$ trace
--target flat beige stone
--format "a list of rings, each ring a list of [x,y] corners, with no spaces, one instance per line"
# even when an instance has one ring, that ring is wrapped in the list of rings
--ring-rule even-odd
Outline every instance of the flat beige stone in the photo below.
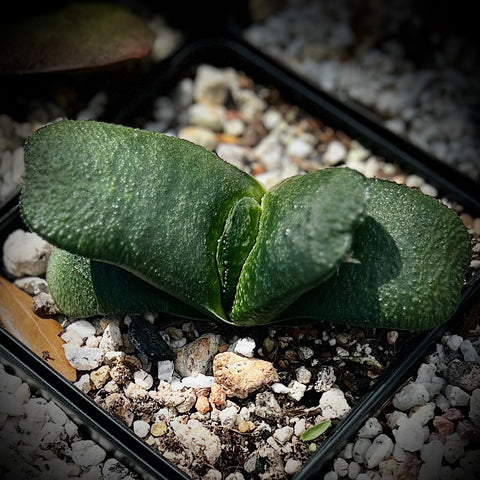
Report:
[[[213,373],[216,383],[222,386],[228,396],[232,396],[240,398],[245,398],[251,393],[272,382],[278,381],[278,375],[276,370],[270,362],[254,358],[249,358],[238,355],[232,352],[225,352],[216,355],[213,364]]]

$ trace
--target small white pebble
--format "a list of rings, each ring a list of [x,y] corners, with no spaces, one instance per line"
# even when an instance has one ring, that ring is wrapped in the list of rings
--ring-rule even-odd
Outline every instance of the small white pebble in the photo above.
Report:
[[[326,418],[330,419],[333,418],[341,418],[347,414],[352,408],[349,406],[344,393],[341,389],[337,388],[331,388],[331,389],[323,393],[320,399],[319,405],[322,411],[322,415]]]
[[[286,151],[287,155],[298,158],[306,158],[313,153],[314,148],[312,144],[300,138],[294,138],[288,145]]]
[[[376,437],[383,432],[383,428],[382,426],[376,417],[370,417],[365,423],[358,432],[358,437],[369,438],[371,439]]]
[[[480,270],[480,260],[474,259],[473,259],[470,264],[470,267],[474,269],[475,270]]]
[[[306,430],[306,422],[305,418],[302,418],[297,421],[296,422],[294,426],[294,434],[298,437],[300,437]]]
[[[147,436],[150,430],[150,424],[145,421],[141,420],[137,420],[133,422],[133,429],[135,434],[141,438],[143,438]]]
[[[339,457],[334,460],[333,467],[336,474],[341,477],[345,477],[347,475],[348,471],[348,462],[344,459]]]
[[[245,480],[245,478],[241,472],[235,472],[230,474],[224,479],[227,480]]]
[[[209,388],[214,382],[214,376],[208,376],[200,373],[194,377],[193,376],[185,377],[181,380],[182,386],[189,388]]]
[[[31,395],[30,387],[27,383],[23,382],[18,388],[15,392],[14,395],[17,399],[19,402],[23,404],[27,402]]]
[[[73,346],[82,346],[84,341],[81,335],[76,330],[72,329],[67,329],[61,336],[62,340],[67,343]]]
[[[425,180],[421,177],[420,176],[415,174],[411,174],[406,177],[405,183],[408,187],[419,188],[425,183]]]
[[[106,327],[104,331],[100,342],[98,347],[104,352],[109,351],[117,351],[122,344],[123,343],[120,328],[117,322],[109,322]]]
[[[3,367],[0,371],[1,375],[0,376],[0,391],[13,394],[19,388],[22,383],[21,379],[15,375],[11,375],[4,370],[3,365],[0,364]]]
[[[390,345],[394,345],[398,339],[399,334],[398,333],[397,331],[393,330],[388,332],[387,333],[387,343]]]
[[[103,352],[98,348],[91,348],[84,346],[80,346],[65,344],[63,346],[66,358],[73,367],[81,371],[97,369],[101,364],[103,359]]]
[[[15,395],[10,393],[4,392],[0,392],[0,412],[9,416],[22,416],[25,412],[23,404],[19,399],[15,397]]]
[[[235,425],[237,417],[238,408],[235,406],[229,406],[220,411],[219,416],[219,420],[222,426],[223,427],[227,428],[231,428]]]
[[[153,377],[147,372],[143,370],[138,370],[134,372],[134,382],[138,385],[146,390],[149,390],[153,385]]]
[[[425,183],[420,188],[421,191],[426,195],[433,197],[437,197],[438,195],[438,190],[433,186],[429,184]]]
[[[447,341],[447,345],[451,350],[456,351],[459,349],[463,341],[463,338],[458,335],[454,334],[449,337]]]
[[[304,395],[307,387],[299,382],[294,380],[289,385],[290,390],[288,394],[289,397],[294,400],[299,401],[303,398]]]
[[[39,441],[42,446],[46,446],[49,444],[56,443],[61,437],[64,431],[63,426],[55,423],[51,421],[47,421],[43,426],[40,432]]]
[[[329,471],[331,472],[327,472],[324,476],[324,480],[338,480],[338,475],[333,471]],[[369,476],[368,479],[369,480],[370,480]]]
[[[73,461],[80,466],[89,467],[100,464],[106,458],[106,453],[104,449],[91,440],[80,440],[71,444],[72,458]]]
[[[275,440],[282,444],[284,444],[290,440],[294,432],[293,428],[289,426],[285,426],[276,430],[273,434],[273,436]]]
[[[40,276],[45,274],[49,255],[53,247],[35,233],[27,232],[20,229],[17,229],[8,236],[3,246],[3,262],[6,269],[9,273],[15,277],[32,276]]]
[[[82,339],[85,339],[95,334],[96,331],[94,326],[90,322],[86,320],[78,320],[67,326],[66,331],[67,332],[73,331],[77,332]]]
[[[361,466],[357,463],[352,461],[352,462],[349,463],[348,470],[348,478],[351,480],[352,480],[356,479],[361,470]]]
[[[327,148],[322,157],[323,161],[326,165],[335,165],[346,159],[347,151],[345,146],[339,140],[334,140],[328,144]]]
[[[242,355],[246,357],[253,357],[255,350],[256,345],[254,339],[249,337],[245,337],[239,339],[233,346],[233,351],[238,354]]]
[[[293,475],[297,473],[301,470],[302,464],[300,461],[293,459],[288,459],[286,463],[284,468],[287,475]]]
[[[306,368],[302,365],[301,367],[297,368],[295,372],[296,380],[301,383],[306,385],[310,382],[312,377],[312,373]]]
[[[100,340],[97,336],[92,335],[86,339],[85,344],[86,346],[91,348],[95,348],[99,346]]]
[[[46,411],[49,418],[55,423],[63,426],[68,420],[68,418],[64,411],[55,403],[53,401],[49,401],[46,405]]]
[[[281,394],[287,394],[290,392],[290,388],[281,383],[274,383],[271,385],[271,389],[274,393]]]

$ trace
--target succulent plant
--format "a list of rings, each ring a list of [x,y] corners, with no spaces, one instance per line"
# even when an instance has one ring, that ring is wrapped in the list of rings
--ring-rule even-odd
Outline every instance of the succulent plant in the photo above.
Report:
[[[59,309],[70,316],[161,311],[193,318],[220,320],[244,327],[283,321],[327,321],[379,327],[420,330],[445,322],[457,307],[471,255],[469,234],[457,214],[435,199],[408,187],[384,180],[369,179],[349,168],[333,167],[289,178],[267,191],[258,181],[198,145],[171,136],[94,121],[61,121],[41,128],[27,140],[25,182],[21,197],[21,213],[27,226],[58,248],[51,256],[46,279]]]
[[[0,21],[0,73],[18,75],[72,71],[89,70],[129,61],[146,59],[150,55],[155,37],[145,21],[123,6],[110,2],[67,2],[56,9],[44,4],[42,14],[35,13],[35,7],[13,19],[4,14],[4,22]]]

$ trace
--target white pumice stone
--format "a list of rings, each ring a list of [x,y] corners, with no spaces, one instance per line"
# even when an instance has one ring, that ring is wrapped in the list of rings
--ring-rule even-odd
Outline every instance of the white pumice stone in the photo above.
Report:
[[[91,440],[79,440],[71,444],[72,458],[74,462],[81,466],[87,467],[91,467],[100,464],[106,458],[106,453],[104,449]]]
[[[141,438],[143,438],[147,436],[150,430],[150,425],[148,422],[141,420],[137,420],[133,422],[133,429],[136,435],[140,437]]]

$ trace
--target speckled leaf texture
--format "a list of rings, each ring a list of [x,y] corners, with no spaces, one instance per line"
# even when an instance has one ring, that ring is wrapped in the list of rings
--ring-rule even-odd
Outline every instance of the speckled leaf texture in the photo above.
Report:
[[[187,318],[202,320],[208,318],[198,310],[191,307],[172,296],[135,276],[126,270],[117,266],[79,256],[58,248],[54,248],[49,258],[46,278],[48,283],[50,293],[55,300],[60,311],[66,315],[77,317],[89,317],[97,315],[122,314],[126,315],[141,312],[162,312]]]
[[[21,213],[29,227],[64,252],[53,254],[47,277],[56,303],[75,316],[150,311],[163,311],[192,318],[210,318],[245,326],[300,319],[414,330],[430,328],[449,319],[457,306],[471,254],[469,234],[457,215],[440,202],[408,187],[381,180],[367,180],[363,175],[347,168],[330,168],[290,178],[266,191],[255,179],[197,145],[173,137],[99,122],[61,121],[38,130],[26,143],[26,181],[21,198]],[[72,279],[62,280],[72,270]]]
[[[304,293],[319,284],[334,272],[338,264],[350,250],[354,231],[363,216],[367,201],[365,178],[355,171],[347,169],[327,169],[286,179],[268,191],[262,199],[262,212],[257,240],[242,269],[231,314],[232,320],[238,325],[254,325],[271,321],[287,306]]]
[[[28,226],[54,245],[77,255],[118,265],[147,282],[197,308],[214,318],[226,319],[221,300],[221,288],[215,261],[217,245],[230,208],[239,198],[248,196],[260,200],[264,192],[263,187],[251,177],[203,148],[178,138],[106,123],[85,121],[61,121],[37,130],[26,144],[26,160],[25,187],[22,194],[21,213]]]
[[[471,258],[470,237],[460,218],[437,200],[427,196],[417,190],[385,180],[370,179],[368,185],[370,199],[365,219],[355,233],[352,257],[352,261],[343,263],[336,274],[317,288],[307,293],[281,314],[282,318],[296,318],[301,317],[357,325],[418,330],[430,328],[449,319],[457,308],[464,279]]]

